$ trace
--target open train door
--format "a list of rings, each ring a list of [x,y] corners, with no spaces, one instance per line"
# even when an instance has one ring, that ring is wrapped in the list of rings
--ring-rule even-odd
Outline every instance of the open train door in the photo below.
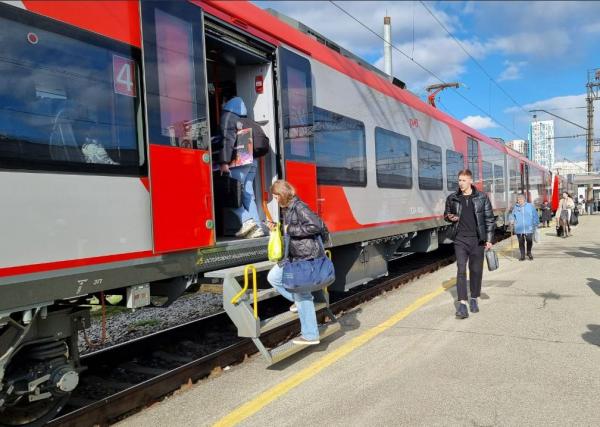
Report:
[[[560,179],[558,175],[554,174],[552,189],[552,195],[551,204],[552,210],[554,213],[558,209],[560,198]]]
[[[280,95],[280,109],[282,129],[284,177],[296,188],[298,195],[313,211],[318,212],[317,199],[317,174],[314,145],[313,130],[313,113],[312,80],[310,62],[305,58],[281,46],[278,50],[278,71]]]
[[[150,189],[151,194],[154,252],[162,253],[203,247],[215,243],[211,183],[211,160],[209,148],[204,47],[203,13],[201,8],[186,1],[140,1],[140,9],[142,28],[142,45],[144,77],[146,96],[146,130],[148,145]],[[126,75],[118,75],[126,81]]]
[[[529,177],[530,169],[528,164],[523,161],[522,163],[521,161],[521,179],[523,191],[525,194],[527,202],[531,203],[533,202],[531,198],[530,189],[530,184]]]

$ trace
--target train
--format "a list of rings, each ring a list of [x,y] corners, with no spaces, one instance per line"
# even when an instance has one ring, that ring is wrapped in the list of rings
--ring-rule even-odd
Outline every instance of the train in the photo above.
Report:
[[[300,198],[322,217],[329,230],[337,278],[330,290],[343,292],[387,274],[388,264],[398,253],[431,251],[448,242],[448,224],[443,220],[444,201],[456,187],[458,170],[472,169],[476,188],[489,194],[499,228],[505,226],[508,212],[520,192],[537,205],[552,196],[553,175],[529,159],[422,101],[399,80],[391,77],[301,23],[247,2],[213,1],[20,1],[0,2],[0,38],[2,42],[0,92],[0,237],[0,425],[41,425],[57,414],[77,385],[81,364],[78,348],[78,333],[89,325],[89,298],[106,294],[123,295],[123,304],[138,309],[160,296],[167,305],[202,281],[208,272],[267,259],[267,238],[238,239],[231,235],[231,212],[214,204],[211,136],[218,134],[223,92],[231,89],[246,102],[248,113],[269,138],[270,152],[262,158],[254,186],[261,217],[277,221],[280,213],[268,192],[269,184],[282,177],[294,185]]]

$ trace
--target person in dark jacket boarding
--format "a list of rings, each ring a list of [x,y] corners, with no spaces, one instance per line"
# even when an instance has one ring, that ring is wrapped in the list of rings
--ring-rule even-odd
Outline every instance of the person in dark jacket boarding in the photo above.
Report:
[[[469,303],[471,312],[476,314],[479,310],[477,299],[480,295],[483,270],[484,249],[490,249],[492,245],[495,226],[495,221],[491,203],[486,193],[478,191],[472,184],[472,172],[467,168],[458,173],[458,191],[447,196],[444,215],[445,220],[453,224],[451,230],[450,237],[454,242],[454,246],[457,265],[457,288],[459,304],[456,313],[457,318],[465,319],[469,316],[467,306],[467,284],[466,273],[467,261],[469,268],[469,279],[471,297]]]
[[[289,236],[289,255],[290,261],[305,259],[312,259],[324,256],[322,245],[318,241],[318,237],[322,237],[323,241],[327,240],[327,230],[324,223],[317,214],[312,211],[307,205],[296,196],[294,187],[286,181],[279,180],[272,184],[271,190],[273,197],[282,209],[284,233]],[[293,312],[298,312],[301,326],[301,336],[293,340],[294,345],[319,345],[320,339],[312,293],[291,293],[283,287],[283,266],[277,263],[269,272],[267,280],[281,295],[293,303],[289,310]],[[273,229],[275,224],[271,223],[268,228]]]

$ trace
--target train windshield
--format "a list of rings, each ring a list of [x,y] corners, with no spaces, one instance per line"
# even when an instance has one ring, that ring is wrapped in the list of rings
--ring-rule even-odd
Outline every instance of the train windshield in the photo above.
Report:
[[[123,173],[139,171],[142,160],[138,127],[139,95],[137,62],[133,59],[129,48],[109,49],[106,41],[96,44],[90,40],[96,36],[79,37],[70,28],[63,33],[57,23],[40,27],[29,22],[0,18],[0,38],[3,48],[0,63],[0,165],[7,168],[15,167],[40,170],[61,170],[89,172],[100,171]]]

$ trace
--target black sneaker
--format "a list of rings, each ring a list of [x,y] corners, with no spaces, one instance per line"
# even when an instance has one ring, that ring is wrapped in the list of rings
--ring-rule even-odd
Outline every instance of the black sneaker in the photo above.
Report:
[[[527,257],[528,255],[529,260],[532,260],[533,262],[533,258],[532,254],[528,254]]]
[[[524,261],[525,259],[525,257],[523,256],[519,258],[519,261]]]
[[[476,298],[471,298],[469,302],[470,308],[471,313],[475,313],[479,312],[479,310],[477,300]]]
[[[461,303],[459,303],[459,306],[455,314],[457,318],[462,319],[468,318],[469,316],[468,312],[467,307],[465,304]]]

